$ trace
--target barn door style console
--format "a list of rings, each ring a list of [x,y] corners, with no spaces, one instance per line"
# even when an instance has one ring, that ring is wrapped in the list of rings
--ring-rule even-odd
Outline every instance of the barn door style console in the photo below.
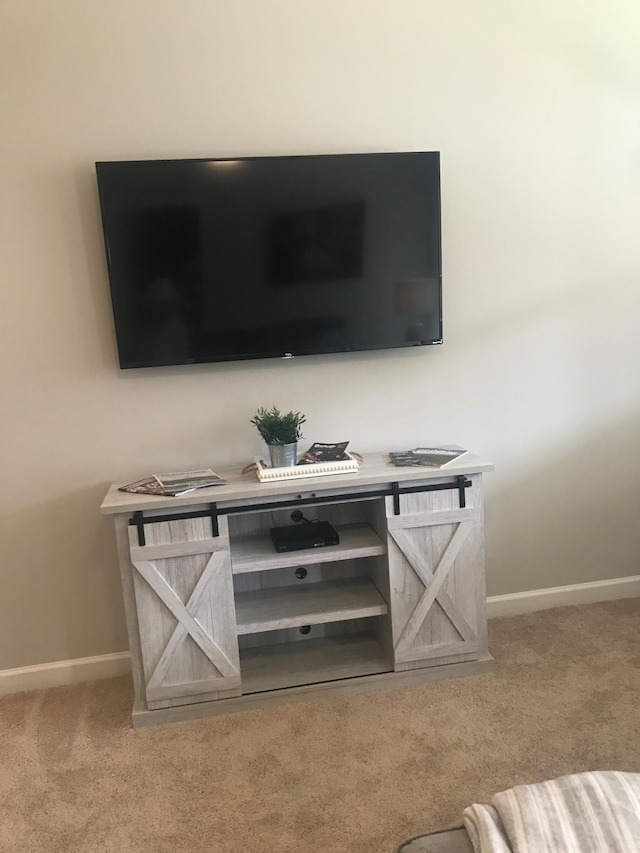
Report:
[[[486,635],[482,476],[494,466],[469,453],[443,469],[393,467],[381,453],[365,456],[357,473],[262,483],[237,469],[219,471],[228,484],[174,498],[128,494],[111,486],[100,511],[114,515],[135,688],[133,725],[146,725],[366,689],[392,687],[484,671],[492,665]],[[270,528],[294,524],[302,509],[305,519],[328,521],[339,532],[340,544],[278,554],[270,539]]]

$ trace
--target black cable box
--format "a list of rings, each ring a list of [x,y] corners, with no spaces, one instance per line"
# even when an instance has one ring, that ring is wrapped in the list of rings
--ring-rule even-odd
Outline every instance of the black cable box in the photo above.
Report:
[[[272,528],[270,532],[272,541],[277,552],[285,552],[303,550],[320,547],[339,544],[339,536],[331,524],[325,521],[312,521],[294,525]]]

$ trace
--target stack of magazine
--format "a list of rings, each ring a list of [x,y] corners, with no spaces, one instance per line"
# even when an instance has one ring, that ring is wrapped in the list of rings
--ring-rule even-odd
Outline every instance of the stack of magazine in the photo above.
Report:
[[[194,471],[158,474],[118,487],[120,491],[142,494],[166,496],[180,496],[199,489],[220,485],[225,485],[226,481],[219,476],[211,469],[204,469]]]
[[[442,468],[452,463],[468,452],[463,449],[442,448],[438,447],[419,447],[412,450],[400,452],[389,452],[390,461],[397,467],[424,466],[438,468]]]

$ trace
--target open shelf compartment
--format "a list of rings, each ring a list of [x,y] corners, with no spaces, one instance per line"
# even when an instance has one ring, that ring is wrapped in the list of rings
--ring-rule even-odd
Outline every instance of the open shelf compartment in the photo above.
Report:
[[[296,566],[302,563],[309,565],[386,554],[387,547],[368,523],[355,523],[335,526],[340,538],[339,544],[300,551],[281,553],[276,552],[269,536],[263,532],[245,536],[231,543],[232,572],[237,574]]]
[[[257,633],[280,629],[384,615],[388,613],[388,606],[369,577],[357,577],[339,580],[325,581],[309,585],[280,587],[236,593],[236,622],[238,635]]]
[[[371,631],[336,635],[298,642],[278,644],[241,649],[240,655],[242,676],[242,695],[356,677],[390,672],[393,668],[380,642]]]

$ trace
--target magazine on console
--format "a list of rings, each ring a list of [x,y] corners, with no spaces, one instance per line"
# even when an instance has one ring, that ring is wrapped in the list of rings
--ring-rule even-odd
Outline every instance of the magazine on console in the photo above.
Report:
[[[442,468],[452,463],[469,452],[460,448],[426,447],[417,447],[412,450],[397,452],[389,452],[390,461],[397,467],[423,466],[437,468]]]
[[[297,465],[308,465],[326,462],[341,461],[347,459],[346,451],[349,441],[345,441],[334,443],[327,443],[315,442],[303,455],[297,463]]]
[[[225,485],[226,481],[218,475],[211,469],[202,469],[193,471],[157,474],[119,487],[119,490],[132,493],[168,496],[176,497],[198,489],[221,485]]]

